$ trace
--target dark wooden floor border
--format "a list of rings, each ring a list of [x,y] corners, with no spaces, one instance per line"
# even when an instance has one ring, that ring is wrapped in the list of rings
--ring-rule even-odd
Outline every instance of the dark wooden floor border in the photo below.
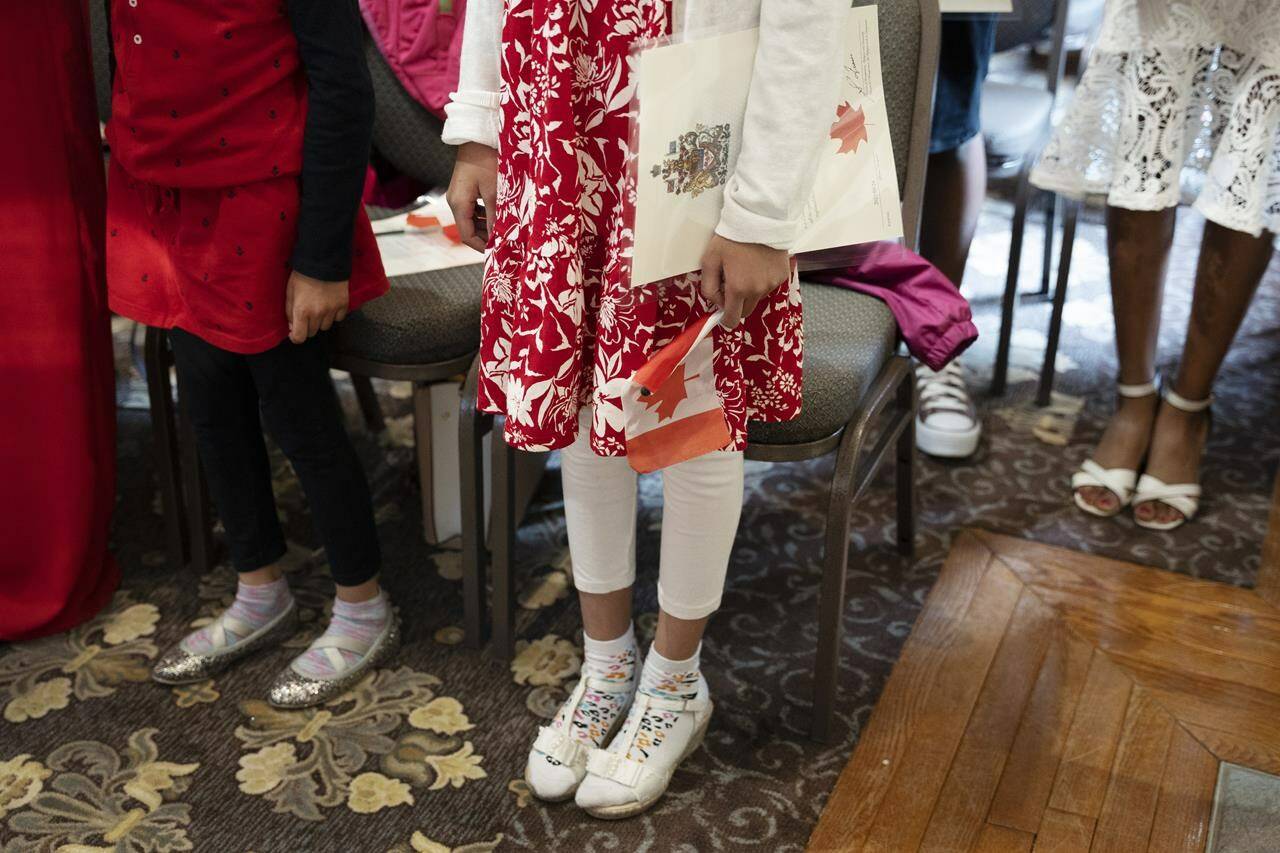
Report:
[[[1264,540],[1256,587],[1257,593],[1266,600],[1275,605],[1280,607],[1280,471],[1278,471],[1274,488],[1267,535]]]

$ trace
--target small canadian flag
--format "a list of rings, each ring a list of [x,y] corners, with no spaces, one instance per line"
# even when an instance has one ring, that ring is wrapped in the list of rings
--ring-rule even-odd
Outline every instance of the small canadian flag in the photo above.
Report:
[[[660,349],[635,373],[621,395],[629,463],[639,473],[648,473],[726,447],[730,441],[730,434],[716,389],[713,365],[714,343],[710,334],[721,320],[724,312],[715,312],[694,321],[672,341]]]

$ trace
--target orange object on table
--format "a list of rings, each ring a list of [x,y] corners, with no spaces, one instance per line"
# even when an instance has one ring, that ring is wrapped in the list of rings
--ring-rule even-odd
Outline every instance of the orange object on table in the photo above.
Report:
[[[426,229],[439,227],[441,223],[438,217],[414,213],[409,213],[406,218],[406,223],[407,227],[419,229]]]

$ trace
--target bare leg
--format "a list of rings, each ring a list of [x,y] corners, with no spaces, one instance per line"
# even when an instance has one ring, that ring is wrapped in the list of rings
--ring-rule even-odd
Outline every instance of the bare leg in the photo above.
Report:
[[[278,562],[255,570],[237,573],[238,580],[250,586],[258,586],[274,582],[283,577],[283,570]]]
[[[1153,380],[1165,274],[1176,221],[1176,207],[1160,211],[1136,211],[1107,207],[1108,252],[1120,383],[1140,384]],[[1117,410],[1106,427],[1092,458],[1104,469],[1121,468],[1138,469],[1147,450],[1158,400],[1154,395],[1140,398],[1118,398]],[[1110,490],[1099,487],[1084,487],[1079,491],[1083,500],[1100,509],[1111,511],[1117,508],[1117,498]]]
[[[336,585],[336,595],[338,599],[354,603],[368,600],[376,596],[379,591],[379,585],[377,576],[358,585],[352,586]],[[273,563],[260,569],[238,573],[238,579],[249,586],[255,586],[274,582],[283,577],[283,572],[279,563]]]
[[[1208,221],[1203,232],[1191,312],[1182,358],[1172,387],[1178,394],[1192,400],[1205,399],[1211,392],[1212,384],[1271,258],[1273,235],[1264,231],[1258,238]],[[1200,460],[1208,434],[1209,422],[1207,413],[1188,413],[1164,404],[1159,410],[1152,439],[1147,472],[1167,483],[1197,483]],[[1178,511],[1156,500],[1135,506],[1135,515],[1143,520],[1172,521],[1179,517]]]
[[[950,151],[934,153],[929,156],[920,239],[921,255],[931,262],[959,288],[961,284],[970,248],[986,193],[986,170],[984,139],[980,134]]]
[[[594,640],[607,641],[623,636],[631,625],[632,590],[630,587],[606,593],[598,593],[578,592],[582,614],[584,634]]]
[[[692,620],[680,619],[660,610],[657,628],[654,641],[654,648],[665,658],[672,661],[683,661],[693,656],[701,642],[709,617],[704,617]]]
[[[380,589],[377,576],[358,585],[352,586],[336,585],[336,597],[341,600],[354,603],[365,601],[374,598],[378,594]]]

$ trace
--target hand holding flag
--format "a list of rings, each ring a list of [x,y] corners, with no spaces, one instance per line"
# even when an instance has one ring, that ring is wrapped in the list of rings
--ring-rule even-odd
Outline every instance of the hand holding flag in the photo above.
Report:
[[[636,471],[647,473],[726,447],[731,438],[715,385],[712,330],[721,322],[724,312],[716,312],[696,319],[670,343],[660,349],[634,374],[621,396],[625,425],[628,461]]]

